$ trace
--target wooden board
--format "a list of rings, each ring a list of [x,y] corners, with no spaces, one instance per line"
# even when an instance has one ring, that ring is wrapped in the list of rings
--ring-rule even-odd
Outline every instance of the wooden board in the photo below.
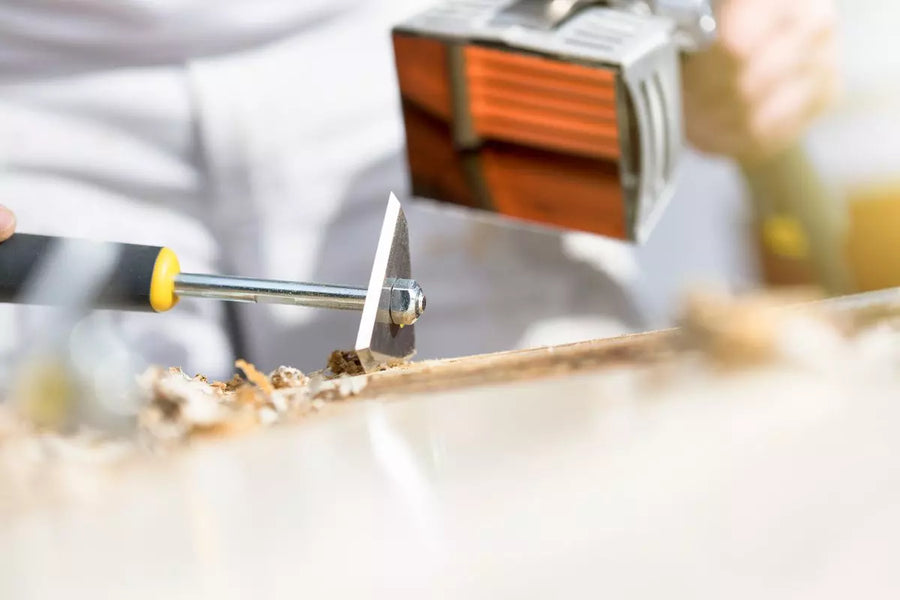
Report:
[[[316,417],[239,436],[194,439],[181,450],[105,469],[80,448],[67,462],[60,440],[30,440],[21,461],[5,464],[0,522],[0,597],[96,598],[97,590],[131,599],[277,597],[508,598],[588,597],[845,598],[859,594],[889,598],[900,582],[892,557],[900,554],[900,473],[897,469],[900,378],[900,334],[885,327],[847,337],[830,325],[802,320],[783,323],[774,350],[762,364],[718,368],[702,344],[687,345],[689,335],[664,332],[551,348],[421,363],[370,376],[359,394],[331,404]],[[706,329],[736,343],[749,328],[735,326],[734,313],[707,310]],[[39,489],[38,501],[11,503],[8,498],[26,483]],[[27,469],[45,447],[58,462]],[[768,332],[768,317],[760,316],[748,330]],[[45,501],[64,484],[69,495],[58,503]]]
[[[389,395],[403,395],[517,382],[549,377],[558,377],[624,366],[646,366],[671,357],[674,350],[673,344],[677,335],[677,330],[660,331],[557,346],[440,360],[417,362],[368,376],[366,386],[358,395],[366,399]]]

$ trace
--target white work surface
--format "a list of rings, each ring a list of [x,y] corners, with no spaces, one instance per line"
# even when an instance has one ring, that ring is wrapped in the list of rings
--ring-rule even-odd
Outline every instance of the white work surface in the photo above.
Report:
[[[301,423],[239,438],[210,441],[170,457],[151,460],[110,479],[78,478],[76,500],[39,506],[6,508],[0,528],[0,597],[7,598],[400,598],[807,598],[894,597],[900,586],[896,557],[900,555],[900,413],[897,370],[873,355],[896,357],[896,343],[877,339],[841,356],[796,369],[720,376],[689,364],[666,370],[666,387],[659,384],[663,372],[634,369],[382,401],[355,401]]]

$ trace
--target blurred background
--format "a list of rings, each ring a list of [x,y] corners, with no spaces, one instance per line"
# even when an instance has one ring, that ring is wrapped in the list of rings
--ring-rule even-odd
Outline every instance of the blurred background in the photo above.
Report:
[[[900,11],[891,1],[838,2],[844,94],[803,136],[809,177],[789,182],[822,201],[815,208],[780,207],[766,214],[733,160],[688,150],[674,199],[645,245],[635,245],[593,235],[527,228],[410,198],[403,146],[404,138],[389,31],[392,25],[433,3],[423,0],[348,2],[230,2],[214,11],[200,1],[166,2],[155,8],[131,1],[114,6],[0,3],[0,202],[17,212],[20,231],[171,246],[180,254],[183,270],[364,286],[368,276],[385,201],[392,190],[404,201],[410,225],[413,269],[429,298],[428,313],[418,329],[418,358],[446,357],[610,336],[672,325],[687,287],[711,283],[740,291],[768,285],[816,284],[822,267],[846,260],[840,293],[900,284],[900,261],[894,227],[900,217],[900,124],[900,49],[892,30]],[[110,316],[129,347],[140,349],[145,362],[177,365],[213,376],[228,376],[234,356],[244,356],[268,370],[284,362],[305,369],[321,368],[330,350],[353,345],[356,315],[291,307],[231,306],[188,300],[169,314]],[[3,306],[0,312],[1,350],[10,359],[31,325],[45,322],[42,309]],[[821,221],[824,233],[803,231]]]
[[[851,2],[840,0],[839,5],[844,43],[841,63],[846,77],[847,95],[843,103],[813,128],[809,137],[809,148],[816,158],[820,171],[838,192],[838,198],[847,220],[846,246],[856,290],[871,290],[900,284],[896,230],[900,217],[897,211],[900,206],[900,145],[898,135],[900,131],[900,56],[896,40],[891,31],[900,18],[900,8],[893,3],[874,0]]]
[[[892,3],[878,0],[839,1],[840,62],[844,91],[839,103],[816,120],[801,141],[811,163],[810,178],[794,181],[795,192],[823,184],[821,212],[828,211],[838,223],[829,242],[838,248],[815,247],[793,238],[806,235],[788,227],[766,231],[753,195],[730,160],[719,161],[696,155],[689,159],[677,198],[646,246],[637,250],[639,261],[656,291],[649,293],[650,312],[660,325],[670,323],[686,282],[727,282],[735,288],[819,284],[813,264],[817,254],[829,254],[831,260],[846,258],[848,272],[843,292],[865,291],[900,285],[894,229],[898,222],[897,183],[900,172],[900,146],[897,134],[900,123],[900,89],[896,82],[900,67],[897,42],[891,32],[900,15],[900,9]],[[702,235],[684,235],[693,229]],[[781,215],[792,218],[790,209]]]

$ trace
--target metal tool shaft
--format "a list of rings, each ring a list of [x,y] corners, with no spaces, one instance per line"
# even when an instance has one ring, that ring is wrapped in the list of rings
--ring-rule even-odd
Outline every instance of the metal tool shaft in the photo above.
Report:
[[[180,273],[175,278],[175,294],[180,297],[198,297],[230,301],[283,304],[321,308],[363,311],[368,290],[355,287],[284,281],[277,281],[204,274]],[[384,309],[383,320],[398,325],[412,325],[425,310],[425,297],[420,286],[415,281],[407,279],[387,279],[385,291],[388,299]]]
[[[182,273],[175,277],[175,291],[178,296],[189,296],[241,302],[274,303],[344,310],[362,311],[365,301],[367,290],[353,287],[282,281],[276,281],[202,274]]]

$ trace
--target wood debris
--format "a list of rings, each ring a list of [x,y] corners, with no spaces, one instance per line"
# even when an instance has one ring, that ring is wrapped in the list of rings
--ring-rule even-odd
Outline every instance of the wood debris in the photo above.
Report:
[[[357,395],[367,386],[366,374],[351,376],[345,373],[336,378],[324,372],[318,372],[308,376],[293,367],[281,366],[266,375],[249,362],[239,359],[234,365],[243,371],[246,379],[237,375],[228,382],[208,382],[203,376],[189,377],[180,369],[151,368],[140,378],[140,386],[144,395],[143,406],[138,418],[139,430],[144,439],[157,446],[184,442],[196,436],[227,435],[242,433],[260,427],[295,420],[320,411],[326,403]]]
[[[330,354],[328,362],[328,367],[332,374],[336,376],[340,376],[345,374],[351,376],[364,374],[365,372],[360,359],[355,351],[344,351],[336,350]]]
[[[269,375],[269,380],[275,389],[294,388],[299,388],[305,386],[309,380],[300,370],[292,367],[280,366]]]
[[[226,382],[210,382],[200,375],[192,377],[177,368],[151,368],[139,378],[140,409],[132,430],[114,440],[78,432],[70,435],[42,431],[14,410],[15,404],[0,405],[0,469],[26,486],[35,471],[48,470],[57,461],[85,463],[84,454],[101,453],[113,462],[148,451],[170,451],[200,439],[241,434],[296,421],[324,411],[330,404],[357,397],[379,398],[529,379],[564,376],[607,368],[647,368],[645,382],[664,387],[688,371],[691,377],[703,376],[706,365],[731,368],[810,367],[824,371],[849,362],[856,355],[866,355],[866,364],[880,365],[872,369],[888,372],[900,361],[900,340],[893,329],[848,330],[837,317],[813,306],[797,310],[785,309],[785,303],[796,306],[797,298],[769,295],[740,298],[710,293],[693,295],[686,304],[682,329],[563,346],[405,365],[375,374],[365,374],[354,352],[332,352],[328,369],[308,374],[284,365],[266,375],[247,361],[237,361],[236,365],[243,373]],[[115,452],[103,453],[107,443],[116,443]],[[666,365],[665,372],[651,369],[656,365]]]
[[[343,351],[337,350],[332,352],[329,358],[327,371],[334,377],[349,376],[356,376],[365,374],[366,372],[356,351],[352,350],[348,351]],[[401,368],[410,364],[407,360],[401,359],[393,359],[381,364],[373,372],[379,372]]]
[[[246,376],[236,375],[228,382],[208,381],[202,374],[191,377],[178,368],[152,367],[138,377],[139,410],[131,427],[114,435],[83,429],[65,433],[43,429],[31,421],[11,403],[0,404],[0,482],[4,483],[8,497],[29,505],[57,496],[73,499],[83,494],[71,482],[88,482],[97,477],[104,477],[120,466],[147,453],[166,453],[189,445],[195,440],[238,435],[303,419],[325,410],[330,403],[354,396],[366,387],[368,375],[336,377],[323,371],[307,375],[292,367],[280,366],[267,376],[245,360],[236,363]]]
[[[143,395],[143,406],[138,415],[138,432],[145,442],[155,447],[185,440],[193,434],[228,432],[248,429],[253,420],[250,408],[234,400],[234,392],[226,391],[225,387],[211,384],[200,377],[191,378],[180,369],[151,368],[139,378],[139,385]]]
[[[793,351],[784,334],[802,326],[805,336],[816,334],[813,329],[840,335],[842,331],[842,324],[839,318],[816,309],[814,305],[804,304],[802,311],[789,310],[801,301],[816,298],[801,290],[780,293],[750,294],[739,297],[724,293],[705,290],[692,293],[687,297],[680,322],[682,341],[690,347],[701,351],[715,365],[726,368],[749,367],[783,359]]]
[[[210,383],[199,377],[191,378],[178,369],[151,369],[142,376],[142,388],[145,394],[145,404],[139,416],[139,430],[152,443],[184,442],[192,437],[207,435],[229,435],[248,431],[314,412],[313,399],[306,385],[308,378],[298,370],[285,367],[274,370],[271,376],[266,376],[246,361],[238,361],[236,365],[244,371],[247,380],[233,380],[227,384],[216,382]]]
[[[242,359],[238,359],[235,363],[235,366],[243,371],[248,380],[260,388],[266,395],[270,395],[274,389],[274,387],[267,376],[256,369],[254,365]]]

